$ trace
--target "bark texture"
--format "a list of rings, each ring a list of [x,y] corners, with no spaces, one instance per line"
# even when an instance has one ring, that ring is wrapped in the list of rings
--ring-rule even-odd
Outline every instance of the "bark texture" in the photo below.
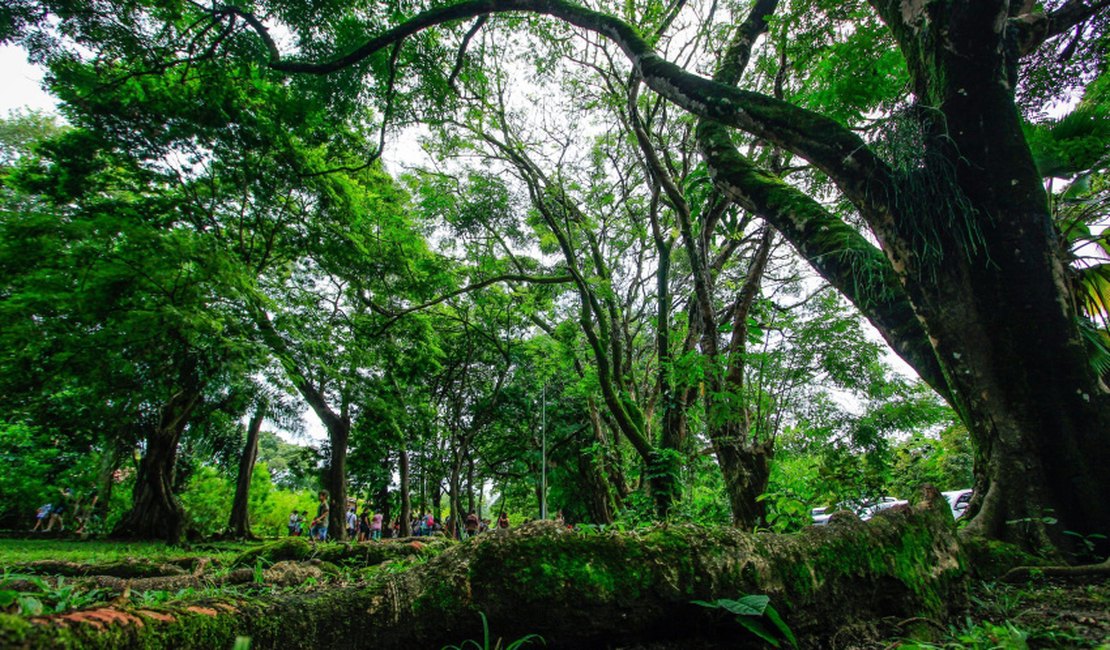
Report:
[[[259,438],[262,425],[266,412],[266,404],[259,405],[248,425],[247,432],[247,438],[240,459],[237,476],[236,489],[228,525],[228,531],[237,538],[253,537],[250,526],[249,511],[249,490],[258,453]]]
[[[260,595],[248,601],[218,601],[157,611],[110,608],[23,620],[0,615],[0,644],[6,647],[173,648],[229,647],[237,635],[252,637],[252,648],[315,648],[320,647],[431,648],[481,637],[480,612],[488,617],[493,634],[509,641],[533,632],[543,636],[548,648],[661,647],[762,647],[730,619],[690,602],[766,593],[805,647],[820,647],[831,634],[859,620],[906,619],[923,615],[939,621],[964,601],[964,569],[948,508],[935,492],[933,501],[885,512],[865,524],[854,520],[789,536],[744,533],[730,528],[671,526],[634,533],[580,534],[544,521],[507,531],[481,535],[401,574],[384,572],[368,584],[283,595]]]
[[[162,539],[174,545],[182,538],[184,523],[184,510],[173,491],[174,475],[178,444],[192,414],[202,400],[200,385],[193,369],[183,372],[183,388],[171,397],[162,409],[158,423],[146,438],[146,448],[136,476],[131,508],[112,531],[112,537],[140,539]]]

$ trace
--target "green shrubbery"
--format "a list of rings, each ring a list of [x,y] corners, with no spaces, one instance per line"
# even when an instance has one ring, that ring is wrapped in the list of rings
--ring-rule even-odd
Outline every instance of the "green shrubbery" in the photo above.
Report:
[[[234,480],[219,473],[215,468],[200,465],[193,474],[180,499],[185,510],[189,529],[202,536],[208,536],[225,531],[235,491]],[[294,509],[315,512],[316,498],[312,491],[306,490],[296,491],[280,489],[273,485],[269,470],[265,463],[259,463],[255,468],[252,478],[250,492],[250,517],[253,534],[264,536],[279,536],[287,534],[288,515]]]

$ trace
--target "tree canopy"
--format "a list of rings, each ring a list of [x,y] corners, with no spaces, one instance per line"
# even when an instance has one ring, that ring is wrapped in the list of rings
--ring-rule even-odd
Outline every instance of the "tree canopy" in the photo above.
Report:
[[[615,518],[705,517],[785,530],[806,523],[805,507],[880,496],[913,480],[975,483],[968,533],[1061,551],[1110,531],[1107,476],[1110,408],[1106,208],[1106,3],[1072,0],[1040,4],[963,0],[841,2],[807,1],[574,3],[563,0],[475,0],[423,3],[275,0],[211,6],[190,2],[16,0],[0,17],[0,42],[17,42],[49,70],[48,85],[63,101],[66,128],[34,115],[9,117],[2,127],[3,219],[0,225],[6,436],[63,436],[72,447],[101,451],[141,448],[131,511],[115,528],[118,534],[181,537],[183,522],[175,473],[183,440],[241,440],[235,423],[272,402],[299,400],[321,418],[328,435],[319,470],[331,497],[332,528],[340,531],[349,488],[408,518],[412,491],[420,508],[458,516],[489,499],[553,502],[569,519],[607,524]],[[921,379],[916,384],[892,372],[878,337]]]

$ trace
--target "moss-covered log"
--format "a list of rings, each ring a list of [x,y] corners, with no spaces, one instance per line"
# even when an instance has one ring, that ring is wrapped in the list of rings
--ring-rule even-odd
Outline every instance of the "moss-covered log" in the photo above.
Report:
[[[581,534],[545,522],[477,537],[408,570],[353,587],[331,587],[308,593],[276,594],[241,602],[205,602],[172,610],[129,610],[111,608],[24,620],[0,616],[0,646],[118,648],[131,647],[230,648],[236,636],[251,636],[254,648],[346,647],[433,648],[481,636],[479,613],[487,615],[493,635],[512,640],[530,632],[543,635],[549,648],[630,647],[710,647],[724,639],[730,648],[741,647],[746,634],[733,620],[690,602],[765,593],[805,646],[819,647],[831,634],[859,621],[902,620],[923,616],[939,622],[964,601],[964,568],[946,504],[936,502],[885,512],[865,524],[854,520],[789,536],[744,533],[730,528],[666,526],[635,533]]]
[[[302,537],[289,537],[242,553],[231,564],[237,567],[253,567],[260,561],[266,565],[281,561],[296,561],[317,560],[343,566],[374,566],[386,561],[405,559],[417,556],[428,557],[437,554],[453,543],[445,537],[408,538],[366,543],[336,543],[314,544]]]

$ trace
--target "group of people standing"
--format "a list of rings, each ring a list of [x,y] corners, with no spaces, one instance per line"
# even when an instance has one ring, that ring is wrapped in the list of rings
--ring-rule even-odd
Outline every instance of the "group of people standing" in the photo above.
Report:
[[[490,521],[481,519],[472,511],[465,516],[462,527],[457,527],[454,518],[448,517],[445,530],[431,514],[411,518],[408,532],[413,536],[425,536],[446,533],[451,536],[465,539],[490,530]],[[303,536],[306,532],[312,542],[325,541],[328,537],[330,507],[328,501],[329,493],[322,489],[318,494],[318,504],[315,517],[309,520],[307,511],[293,510],[289,516],[288,531],[290,536]],[[382,540],[385,516],[380,512],[374,512],[367,503],[359,515],[355,504],[348,504],[344,522],[348,538],[361,542]],[[509,525],[507,513],[501,512],[495,524],[498,529],[508,529]],[[392,536],[401,536],[401,521],[393,521]]]
[[[288,528],[289,536],[303,536],[307,532],[311,541],[326,541],[328,536],[330,507],[328,501],[329,493],[322,489],[318,494],[318,504],[315,517],[308,520],[308,511],[292,511],[289,517]],[[381,512],[372,512],[369,504],[365,505],[360,515],[356,515],[356,505],[350,503],[344,519],[348,538],[360,541],[380,540],[382,536],[383,516]]]

